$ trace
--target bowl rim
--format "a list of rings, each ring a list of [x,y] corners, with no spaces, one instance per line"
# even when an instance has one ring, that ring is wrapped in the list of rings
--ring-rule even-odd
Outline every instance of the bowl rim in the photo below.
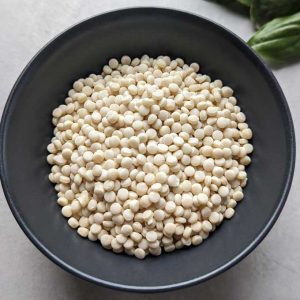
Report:
[[[5,197],[10,208],[17,222],[25,234],[36,247],[47,257],[57,265],[74,275],[80,278],[99,285],[119,290],[134,292],[164,292],[194,285],[208,280],[224,272],[235,265],[252,252],[265,237],[271,229],[278,218],[286,201],[292,182],[295,167],[296,149],[294,125],[288,104],[283,92],[277,80],[270,69],[250,47],[238,36],[230,30],[215,22],[200,15],[183,10],[163,7],[147,6],[132,6],[132,7],[110,10],[84,19],[67,28],[53,38],[48,42],[35,54],[22,71],[12,88],[2,113],[0,128],[0,177]],[[62,38],[71,31],[75,30],[85,23],[91,22],[105,15],[122,14],[133,12],[156,12],[164,14],[173,13],[190,17],[188,18],[200,19],[204,22],[208,23],[228,37],[232,43],[237,44],[262,73],[265,75],[266,79],[273,88],[279,95],[284,109],[283,114],[285,115],[288,126],[287,139],[290,144],[289,155],[291,159],[288,166],[288,172],[284,188],[279,202],[271,217],[262,230],[252,242],[241,252],[225,264],[206,274],[198,277],[173,284],[152,286],[140,286],[121,284],[101,279],[90,275],[75,268],[62,260],[44,246],[29,228],[22,218],[17,209],[8,187],[7,169],[5,165],[5,136],[7,124],[10,118],[10,108],[17,101],[14,97],[15,92],[24,75],[34,62],[43,52],[47,48],[53,44],[58,39]]]

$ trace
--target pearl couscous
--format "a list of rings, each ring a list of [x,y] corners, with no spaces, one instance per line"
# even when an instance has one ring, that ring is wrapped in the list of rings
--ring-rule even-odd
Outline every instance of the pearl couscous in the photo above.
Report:
[[[47,148],[49,152],[47,159],[52,166],[49,178],[55,185],[62,214],[68,219],[68,224],[81,236],[93,241],[99,240],[102,246],[117,253],[125,252],[142,260],[147,254],[157,255],[187,246],[201,244],[222,222],[224,218],[231,219],[235,213],[234,208],[244,197],[243,190],[247,182],[245,167],[251,162],[250,155],[254,148],[249,141],[252,137],[252,133],[230,87],[224,86],[221,80],[213,80],[207,75],[201,73],[198,63],[187,64],[180,58],[172,60],[167,56],[160,56],[155,59],[145,55],[140,58],[121,57],[120,61],[112,57],[99,75],[93,74],[86,78],[75,81],[64,103],[53,110],[54,136]]]

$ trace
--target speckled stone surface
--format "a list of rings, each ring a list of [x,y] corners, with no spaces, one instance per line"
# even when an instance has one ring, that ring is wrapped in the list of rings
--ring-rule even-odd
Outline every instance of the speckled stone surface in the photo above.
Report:
[[[198,299],[263,300],[268,299],[277,300],[293,300],[300,299],[300,202],[297,196],[300,191],[299,159],[297,159],[294,181],[285,207],[279,219],[270,233],[254,252],[232,269],[210,281],[190,288],[162,294],[142,295],[120,292],[97,286],[74,277],[56,266],[40,253],[29,241],[18,226],[11,213],[1,189],[0,194],[0,299],[37,299],[50,300],[70,299],[74,300],[85,299]],[[0,0],[0,70],[1,74],[0,87],[0,108],[1,114],[8,95],[15,81],[22,70],[35,53],[46,43],[62,31],[81,20],[102,12],[125,7],[140,6],[159,6],[186,10],[209,18],[223,25],[234,32],[246,41],[254,31],[249,19],[214,3],[201,0],[138,1],[130,0],[97,0],[48,1],[30,0]],[[300,120],[300,63],[274,71],[274,72],[287,98],[294,120],[296,138],[300,138],[299,134]]]

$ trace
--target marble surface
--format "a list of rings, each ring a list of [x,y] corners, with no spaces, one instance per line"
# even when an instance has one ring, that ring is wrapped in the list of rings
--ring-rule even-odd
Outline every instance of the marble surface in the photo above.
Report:
[[[94,285],[74,277],[53,264],[32,245],[23,233],[12,216],[1,189],[0,194],[0,299],[6,300],[13,299],[74,299],[198,299],[238,299],[249,300],[264,299],[293,300],[300,299],[300,209],[297,197],[300,187],[299,160],[298,158],[293,184],[286,204],[280,217],[271,232],[255,251],[236,266],[218,277],[203,284],[185,289],[161,294],[141,295],[115,291]],[[116,0],[100,0],[96,1],[88,0],[53,1],[35,0],[0,0],[0,68],[1,72],[0,89],[0,111],[2,112],[7,97],[16,79],[31,57],[47,42],[59,33],[73,24],[98,13],[124,7],[141,6],[158,6],[182,9],[207,17],[225,26],[247,41],[254,29],[248,19],[214,3],[201,0],[156,0],[152,1]],[[293,116],[297,139],[299,140],[300,114],[300,64],[295,64],[275,71],[274,72],[286,96]]]

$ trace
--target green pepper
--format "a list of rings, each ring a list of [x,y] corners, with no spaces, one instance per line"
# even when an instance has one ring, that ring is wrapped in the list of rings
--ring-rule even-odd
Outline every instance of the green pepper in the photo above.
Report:
[[[238,0],[236,1],[246,6],[250,7],[252,3],[252,0]]]
[[[251,18],[254,23],[258,28],[267,22],[275,18],[290,15],[299,11],[300,11],[300,0],[252,0],[250,11]]]
[[[249,45],[264,59],[268,62],[272,64],[281,64],[289,62],[296,59],[300,59],[300,12],[293,15],[285,17],[277,18],[265,24],[261,29],[256,32],[248,42]]]
[[[240,4],[250,7],[250,6],[252,2],[252,0],[214,0],[215,2],[225,5],[227,5],[238,4],[236,3]]]

